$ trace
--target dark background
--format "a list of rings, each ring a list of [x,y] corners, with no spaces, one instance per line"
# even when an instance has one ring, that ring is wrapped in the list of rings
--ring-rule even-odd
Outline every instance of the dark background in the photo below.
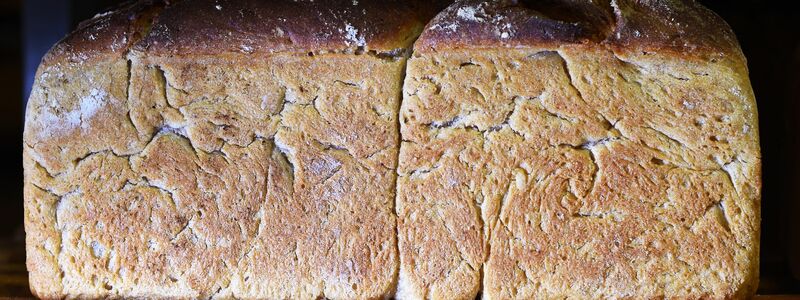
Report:
[[[800,214],[800,117],[800,12],[787,2],[765,1],[707,0],[700,1],[723,17],[735,31],[748,61],[751,80],[758,104],[763,166],[763,172],[760,294],[800,294]],[[108,0],[0,0],[0,96],[0,167],[0,296],[29,296],[24,261],[23,198],[22,194],[23,174],[21,158],[24,105],[37,66],[42,56],[49,48],[82,20],[87,19],[120,1]]]

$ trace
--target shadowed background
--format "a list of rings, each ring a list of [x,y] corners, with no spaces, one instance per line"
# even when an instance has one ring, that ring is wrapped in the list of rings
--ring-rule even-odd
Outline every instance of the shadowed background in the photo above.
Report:
[[[800,102],[800,28],[797,24],[800,14],[791,4],[780,5],[779,2],[751,0],[707,0],[700,1],[723,17],[732,27],[748,60],[751,80],[758,104],[763,167],[761,257],[761,276],[759,294],[800,294],[800,216],[796,216],[800,209]],[[23,174],[21,158],[24,104],[31,87],[35,71],[43,54],[56,42],[80,22],[122,1],[114,0],[2,0],[0,4],[0,93],[4,99],[0,100],[0,176],[0,296],[30,296],[24,262],[23,198],[22,193]]]

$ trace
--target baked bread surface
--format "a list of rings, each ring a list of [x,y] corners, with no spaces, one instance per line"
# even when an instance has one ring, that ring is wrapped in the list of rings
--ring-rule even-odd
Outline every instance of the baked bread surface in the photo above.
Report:
[[[760,186],[760,160],[756,108],[743,57],[728,26],[717,16],[692,1],[620,1],[461,1],[444,10],[427,27],[415,45],[415,53],[409,61],[400,116],[402,142],[400,151],[397,206],[400,261],[399,294],[405,298],[472,299],[480,292],[485,299],[530,298],[742,298],[753,294],[757,286]]]
[[[174,3],[137,2],[97,17],[55,46],[42,65],[28,107],[24,149],[28,264],[33,292],[41,298],[81,297],[260,298],[387,298],[395,289],[398,264],[393,204],[399,133],[396,119],[406,55],[423,24],[428,5],[392,1],[295,2],[291,1],[185,1]]]
[[[26,245],[32,292],[40,298],[154,297],[181,298],[399,298],[403,299],[530,298],[738,298],[752,295],[757,285],[760,194],[760,157],[756,108],[744,58],[729,27],[713,13],[690,0],[648,1],[458,1],[438,13],[442,1],[198,1],[133,1],[85,22],[50,51],[41,64],[27,109],[24,139]]]

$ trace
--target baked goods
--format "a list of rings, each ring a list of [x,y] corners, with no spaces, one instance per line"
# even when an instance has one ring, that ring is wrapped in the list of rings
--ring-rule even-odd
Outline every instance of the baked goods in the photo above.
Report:
[[[104,150],[122,155],[133,154],[146,143],[127,118],[128,63],[124,55],[133,38],[143,29],[141,22],[129,22],[148,19],[157,8],[156,4],[143,2],[124,6],[108,14],[98,16],[81,24],[77,30],[53,47],[44,58],[37,73],[35,85],[28,102],[24,135],[23,162],[25,173],[24,196],[27,265],[30,285],[35,295],[44,298],[54,298],[66,295],[70,290],[64,288],[64,281],[73,277],[60,266],[67,263],[80,264],[80,260],[62,258],[62,240],[69,240],[79,236],[78,228],[65,229],[65,216],[56,212],[59,204],[67,204],[71,198],[80,203],[82,196],[71,187],[82,186],[77,180],[81,178],[74,170],[81,159],[89,154]],[[93,187],[103,187],[115,184],[111,182],[96,182]],[[92,268],[106,265],[93,261]],[[152,200],[160,194],[150,191]],[[133,217],[120,216],[120,222]],[[83,244],[84,251],[92,246]],[[127,222],[117,225],[124,227]],[[96,226],[92,221],[88,226]],[[92,169],[84,167],[85,172]]]
[[[484,299],[595,298],[738,298],[753,294],[757,285],[760,184],[760,158],[755,104],[744,59],[728,26],[717,16],[692,1],[570,1],[462,1],[447,8],[431,22],[416,43],[414,55],[409,61],[400,116],[402,142],[400,151],[397,207],[400,260],[399,294],[405,298],[438,298],[473,299],[480,290]]]
[[[168,3],[153,0],[129,3],[89,21],[54,47],[43,61],[28,106],[24,137],[25,220],[31,288],[38,297],[301,298],[475,298],[480,292],[485,298],[740,297],[752,294],[757,284],[760,183],[760,163],[756,110],[743,55],[726,24],[715,15],[689,0],[641,1],[458,1],[424,25],[439,10],[437,1],[175,1]]]
[[[397,119],[406,51],[434,9],[400,1],[347,1],[327,2],[261,1],[183,1],[169,5],[141,2],[94,18],[54,48],[42,64],[29,104],[25,134],[26,224],[31,289],[39,298],[119,296],[123,297],[374,298],[390,296],[395,287],[398,261],[395,236],[394,185],[399,136]]]

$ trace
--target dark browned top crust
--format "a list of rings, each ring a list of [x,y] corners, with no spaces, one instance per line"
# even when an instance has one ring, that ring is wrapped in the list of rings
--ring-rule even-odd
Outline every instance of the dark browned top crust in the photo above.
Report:
[[[739,54],[740,50],[732,30],[719,16],[692,0],[613,0],[609,2],[600,0],[563,0],[529,1],[509,0],[489,1],[468,0],[457,2],[443,11],[433,20],[422,34],[415,47],[415,51],[425,52],[438,50],[503,46],[510,47],[545,47],[569,44],[600,42],[622,50],[668,50],[691,54],[695,51],[729,54]]]
[[[91,19],[81,22],[78,28],[58,42],[47,54],[42,61],[46,63],[61,59],[80,61],[100,56],[123,56],[131,46],[140,36],[146,28],[152,17],[165,4],[159,0],[146,0],[144,1],[128,1],[107,12],[98,14]]]
[[[474,48],[501,45],[513,47],[518,46],[549,46],[566,43],[577,43],[589,40],[600,40],[606,35],[604,31],[611,25],[613,18],[610,11],[603,10],[602,6],[585,1],[553,0],[541,1],[519,1],[513,0],[491,1],[468,0],[457,2],[446,9],[433,19],[416,43],[415,51],[433,51],[440,49]]]
[[[264,1],[252,0],[230,1],[209,0],[181,1],[165,9],[153,24],[153,30],[136,46],[136,50],[158,55],[191,54],[214,54],[235,52],[254,53],[322,51],[365,50],[390,51],[409,47],[415,36],[422,28],[426,19],[436,13],[432,4],[420,5],[418,1],[341,0],[331,1],[298,1],[280,0]]]
[[[683,53],[692,53],[701,52],[708,53],[741,55],[741,51],[738,45],[735,35],[727,23],[715,13],[692,0],[663,0],[659,1],[651,0],[638,1],[632,0],[615,0],[610,4],[613,6],[617,24],[613,34],[608,39],[609,43],[619,49],[632,48],[638,48],[642,50],[670,50]]]

